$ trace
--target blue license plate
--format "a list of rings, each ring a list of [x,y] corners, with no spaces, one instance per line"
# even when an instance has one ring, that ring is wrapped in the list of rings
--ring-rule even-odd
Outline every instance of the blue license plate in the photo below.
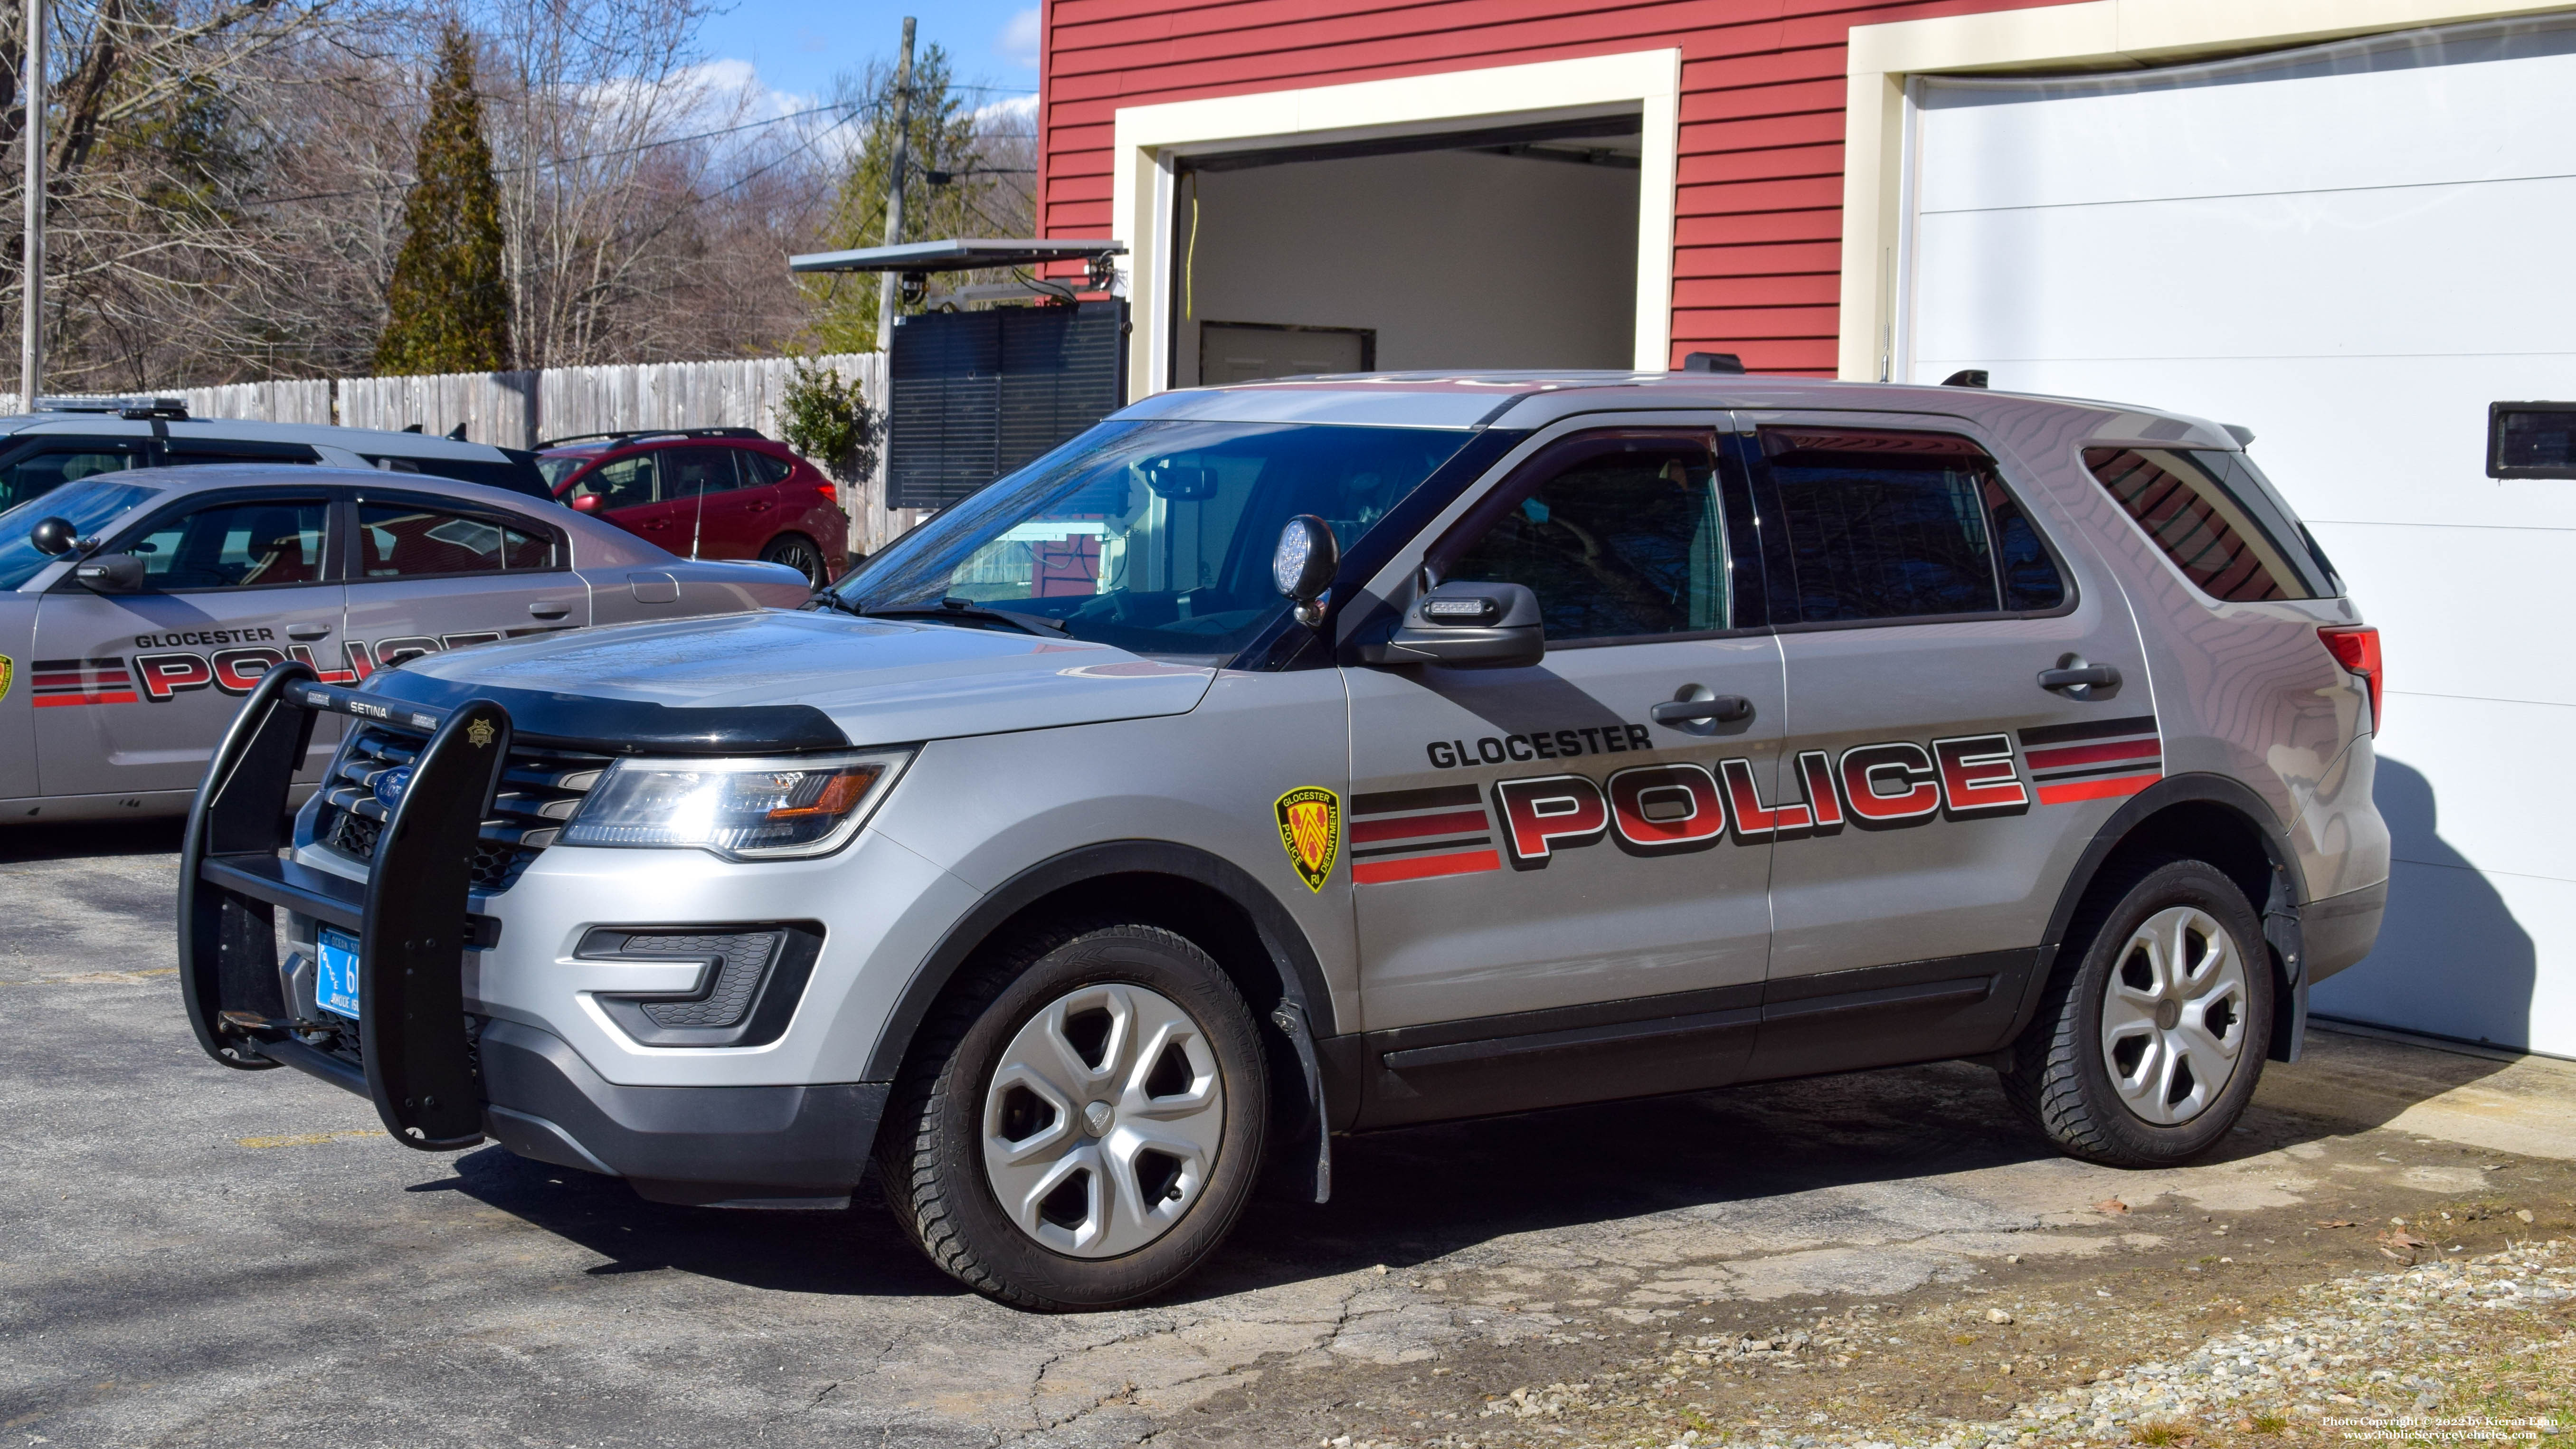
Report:
[[[360,1019],[359,976],[360,943],[357,937],[326,927],[318,929],[316,942],[318,958],[316,990],[317,1005],[320,1009],[355,1020]]]

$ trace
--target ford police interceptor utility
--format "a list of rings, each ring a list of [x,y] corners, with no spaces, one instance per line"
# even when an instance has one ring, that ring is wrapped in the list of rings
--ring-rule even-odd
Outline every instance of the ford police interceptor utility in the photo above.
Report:
[[[1317,378],[1156,395],[942,513],[801,611],[626,626],[421,658],[350,689],[290,664],[265,676],[212,765],[188,835],[181,930],[186,1001],[203,1047],[230,1067],[294,1066],[369,1096],[398,1140],[431,1151],[492,1139],[522,1156],[625,1178],[654,1200],[744,1206],[841,1204],[873,1158],[894,1211],[934,1261],[974,1289],[1027,1308],[1103,1307],[1158,1292],[1216,1250],[1269,1161],[1324,1199],[1333,1133],[1947,1057],[1984,1060],[2041,1133],[2088,1161],[2152,1167],[2207,1149],[2240,1115],[2265,1061],[2298,1052],[2310,984],[2366,955],[2381,920],[2390,847],[2370,797],[2379,648],[2321,551],[2227,430],[2171,413],[1962,390],[1678,373]],[[278,839],[287,772],[323,720],[347,731],[325,788]]]
[[[184,813],[228,724],[266,669],[293,659],[327,682],[354,683],[411,658],[517,635],[605,623],[795,605],[809,592],[792,570],[761,564],[696,564],[539,497],[437,477],[357,468],[237,464],[106,471],[80,476],[0,513],[0,824]],[[317,783],[340,734],[327,725],[312,740],[299,787]]]

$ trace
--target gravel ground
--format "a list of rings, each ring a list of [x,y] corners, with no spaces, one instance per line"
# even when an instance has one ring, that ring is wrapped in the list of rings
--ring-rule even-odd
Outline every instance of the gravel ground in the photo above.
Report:
[[[2039,1445],[2527,1442],[2576,1445],[2576,1246],[2559,1237],[2474,1256],[2444,1256],[2438,1243],[2413,1236],[2478,1210],[2393,1220],[2373,1241],[2402,1267],[2348,1274],[2296,1290],[2281,1310],[2233,1331],[2208,1332],[2186,1351],[2092,1370],[1984,1420],[1883,1413],[1828,1390],[1817,1403],[1780,1389],[1820,1370],[1850,1369],[1863,1345],[1964,1344],[1973,1336],[1951,1330],[2060,1329],[2096,1313],[2082,1300],[1986,1295],[1894,1315],[1864,1305],[1799,1326],[1751,1334],[1675,1335],[1663,1356],[1588,1382],[1517,1388],[1491,1399],[1456,1429],[1424,1437],[1325,1436],[1322,1449],[1395,1449],[1399,1444],[1484,1449],[1547,1445],[1682,1449],[1745,1444],[1791,1449],[1994,1449]],[[2135,1316],[2126,1326],[2135,1337],[2175,1336],[2169,1319],[2243,1312],[2243,1304],[2222,1293]],[[2047,1376],[2066,1367],[2061,1354],[2006,1354],[1987,1364],[2002,1378]],[[1749,1399],[1721,1412],[1713,1401]]]

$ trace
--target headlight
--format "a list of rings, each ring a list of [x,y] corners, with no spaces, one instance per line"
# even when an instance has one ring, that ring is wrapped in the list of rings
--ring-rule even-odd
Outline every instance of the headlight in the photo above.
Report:
[[[847,843],[888,792],[911,756],[908,750],[821,757],[618,761],[589,793],[559,840],[566,845],[661,848],[702,848],[738,860],[825,855]]]

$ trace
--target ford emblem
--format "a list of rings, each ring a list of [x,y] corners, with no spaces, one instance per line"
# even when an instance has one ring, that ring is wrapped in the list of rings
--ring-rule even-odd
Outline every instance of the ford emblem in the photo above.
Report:
[[[397,806],[410,781],[413,771],[413,766],[402,766],[385,772],[377,777],[372,786],[372,793],[375,799],[390,812]]]

